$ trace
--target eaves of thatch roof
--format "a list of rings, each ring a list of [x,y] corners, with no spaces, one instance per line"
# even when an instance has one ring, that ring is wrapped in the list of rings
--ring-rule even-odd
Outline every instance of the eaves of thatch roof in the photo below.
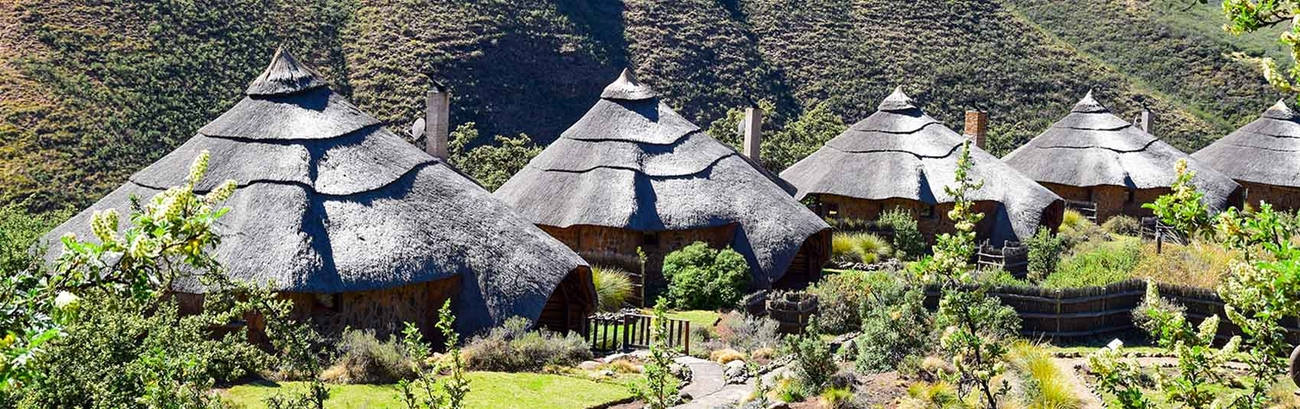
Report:
[[[277,51],[269,68],[248,87],[247,96],[174,151],[130,177],[128,182],[46,235],[51,260],[60,253],[57,238],[69,231],[90,238],[89,219],[94,211],[109,208],[128,211],[131,195],[146,199],[168,187],[181,184],[191,162],[203,149],[211,152],[208,175],[195,188],[204,193],[229,178],[240,186],[226,205],[232,209],[216,228],[224,237],[214,253],[232,278],[289,292],[336,293],[390,288],[460,276],[462,285],[457,307],[459,327],[473,330],[500,323],[512,315],[537,319],[548,297],[567,274],[586,264],[575,253],[443,162],[414,147],[329,89],[324,80],[283,51]],[[183,291],[203,292],[198,283],[183,283]]]
[[[1230,197],[1239,187],[1236,183],[1207,164],[1195,159],[1128,122],[1110,113],[1108,109],[1094,99],[1090,91],[1067,115],[1041,134],[1004,158],[1005,162],[1035,181],[1078,187],[1116,186],[1134,189],[1145,189],[1170,187],[1176,178],[1175,165],[1178,160],[1187,159],[1189,169],[1195,171],[1194,184],[1206,192],[1205,203],[1215,209],[1223,209],[1229,205]]]
[[[851,126],[820,149],[781,173],[781,177],[796,187],[800,199],[809,195],[826,194],[868,200],[907,199],[929,204],[950,203],[952,199],[943,188],[954,183],[957,158],[965,138],[924,113],[900,89],[896,90],[880,103],[877,112]],[[995,242],[1024,239],[1032,235],[1040,224],[1044,209],[1061,200],[1058,196],[1017,172],[987,152],[972,146],[972,177],[985,182],[982,188],[968,195],[972,200],[1001,202],[1006,213],[997,215],[998,221],[992,238]]]
[[[1196,159],[1235,180],[1269,185],[1289,187],[1300,187],[1300,117],[1281,100],[1263,113],[1260,118],[1244,126],[1192,155]]]
[[[605,89],[600,100],[586,114],[494,193],[540,225],[563,227],[582,225],[602,226],[646,232],[693,229],[738,224],[732,246],[749,260],[758,286],[767,286],[781,278],[806,238],[830,227],[734,150],[717,141],[659,101],[652,89],[637,82],[630,71],[626,71]]]

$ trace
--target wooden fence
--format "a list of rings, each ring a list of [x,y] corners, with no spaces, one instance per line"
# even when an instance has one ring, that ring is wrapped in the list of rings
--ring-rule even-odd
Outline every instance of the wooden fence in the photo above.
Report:
[[[1087,219],[1095,224],[1097,221],[1097,202],[1085,201],[1065,200],[1065,205],[1067,209],[1076,211],[1082,215]]]
[[[977,266],[981,268],[1000,268],[1019,278],[1027,277],[1028,271],[1028,247],[1020,242],[1009,241],[1002,247],[995,247],[986,242],[977,248],[976,257]]]
[[[1068,340],[1073,339],[1117,336],[1137,331],[1132,318],[1132,311],[1143,301],[1147,284],[1140,280],[1130,280],[1101,287],[1054,289],[1035,287],[1000,287],[992,289],[989,294],[998,297],[1003,303],[1015,309],[1022,320],[1021,334],[1032,339]],[[1223,339],[1240,334],[1240,329],[1226,319],[1223,302],[1213,290],[1184,286],[1158,284],[1160,295],[1184,306],[1189,320],[1196,323],[1212,315],[1219,315],[1221,319],[1218,336]],[[1300,319],[1290,318],[1282,323],[1287,330],[1287,340],[1293,344],[1300,344]],[[940,289],[936,286],[928,286],[926,304],[932,308],[938,304]]]
[[[652,316],[640,314],[599,314],[588,317],[584,322],[583,335],[595,352],[605,352],[628,351],[649,347],[653,337]],[[690,354],[690,321],[668,318],[667,323],[668,336],[667,344],[678,349],[685,354]]]

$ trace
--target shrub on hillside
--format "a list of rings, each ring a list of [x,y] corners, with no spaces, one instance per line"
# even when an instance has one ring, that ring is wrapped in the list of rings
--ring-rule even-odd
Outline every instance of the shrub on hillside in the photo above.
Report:
[[[933,332],[930,313],[924,306],[924,293],[919,289],[906,289],[901,286],[876,288],[862,312],[862,333],[855,342],[858,349],[856,365],[859,371],[868,373],[883,372],[893,370],[908,357],[923,353]]]
[[[1066,210],[1059,229],[1058,234],[1065,239],[1065,243],[1068,248],[1072,248],[1083,243],[1098,240],[1102,240],[1107,238],[1106,232],[1100,227],[1076,211],[1072,210]]]
[[[613,312],[622,308],[633,293],[634,288],[627,272],[617,268],[598,266],[592,266],[592,278],[597,297],[597,310],[603,312]]]
[[[737,312],[731,312],[722,316],[720,323],[715,329],[719,341],[732,348],[744,352],[752,352],[767,348],[777,348],[780,343],[780,337],[778,333],[779,323],[772,319],[765,317],[759,317]]]
[[[342,333],[336,344],[335,351],[338,357],[331,366],[322,373],[322,379],[332,383],[355,384],[390,384],[402,379],[410,379],[415,376],[411,360],[396,339],[381,341],[376,338],[373,330],[364,330],[349,329]]]
[[[1139,221],[1135,218],[1124,215],[1113,216],[1101,225],[1102,229],[1108,233],[1113,235],[1134,236],[1140,235],[1141,231],[1141,226]]]
[[[821,336],[815,316],[810,321],[804,334],[788,337],[782,350],[794,358],[791,368],[791,372],[803,396],[814,396],[819,394],[829,387],[832,375],[836,373],[837,369],[829,344]]]
[[[750,280],[749,266],[743,256],[729,248],[718,250],[713,249],[703,242],[696,242],[665,256],[663,264],[663,274],[668,283],[668,300],[674,307],[682,309],[711,309],[734,306],[740,301]]]
[[[902,208],[894,208],[881,213],[878,222],[882,227],[890,228],[894,234],[891,243],[895,253],[895,257],[901,260],[914,260],[920,258],[926,251],[926,241],[919,231],[915,216]]]
[[[1141,260],[1132,273],[1133,277],[1153,280],[1161,283],[1196,286],[1203,288],[1216,288],[1228,274],[1232,261],[1239,258],[1239,254],[1226,248],[1221,244],[1195,241],[1187,245],[1168,243],[1163,244],[1161,253],[1156,253],[1155,243],[1143,243]]]
[[[872,293],[883,287],[893,287],[897,286],[891,272],[868,272],[852,270],[840,273],[828,275],[807,290],[818,297],[818,316],[823,332],[837,335],[858,330],[861,325],[861,309]]]
[[[1055,272],[1064,248],[1064,239],[1054,234],[1045,227],[1040,227],[1034,236],[1027,240],[1028,252],[1028,275],[1038,281]]]
[[[513,372],[530,371],[538,371],[549,365],[570,366],[592,358],[590,350],[580,335],[573,333],[562,335],[543,329],[529,331],[530,321],[520,317],[511,317],[501,326],[490,330],[486,335],[476,337],[463,349],[466,367],[472,370]]]

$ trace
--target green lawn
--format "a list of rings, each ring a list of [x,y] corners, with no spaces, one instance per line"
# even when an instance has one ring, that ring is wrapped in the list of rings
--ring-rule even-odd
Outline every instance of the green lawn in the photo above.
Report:
[[[466,408],[521,409],[558,409],[585,408],[630,398],[627,387],[623,383],[607,382],[598,382],[570,376],[529,373],[472,372],[468,374],[471,391],[467,397]],[[395,385],[330,385],[331,398],[325,406],[331,409],[405,409]],[[284,382],[277,385],[248,384],[233,387],[224,394],[225,398],[238,407],[252,408],[264,408],[263,400],[281,391],[294,391],[306,387],[304,382]]]

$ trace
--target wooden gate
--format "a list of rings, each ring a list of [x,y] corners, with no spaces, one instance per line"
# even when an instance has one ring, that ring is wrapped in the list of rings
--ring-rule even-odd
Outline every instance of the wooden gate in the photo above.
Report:
[[[597,314],[587,318],[584,323],[583,334],[594,352],[610,352],[649,348],[653,338],[652,316],[641,314]],[[667,318],[667,345],[676,348],[685,354],[689,354],[690,342],[690,321]]]

